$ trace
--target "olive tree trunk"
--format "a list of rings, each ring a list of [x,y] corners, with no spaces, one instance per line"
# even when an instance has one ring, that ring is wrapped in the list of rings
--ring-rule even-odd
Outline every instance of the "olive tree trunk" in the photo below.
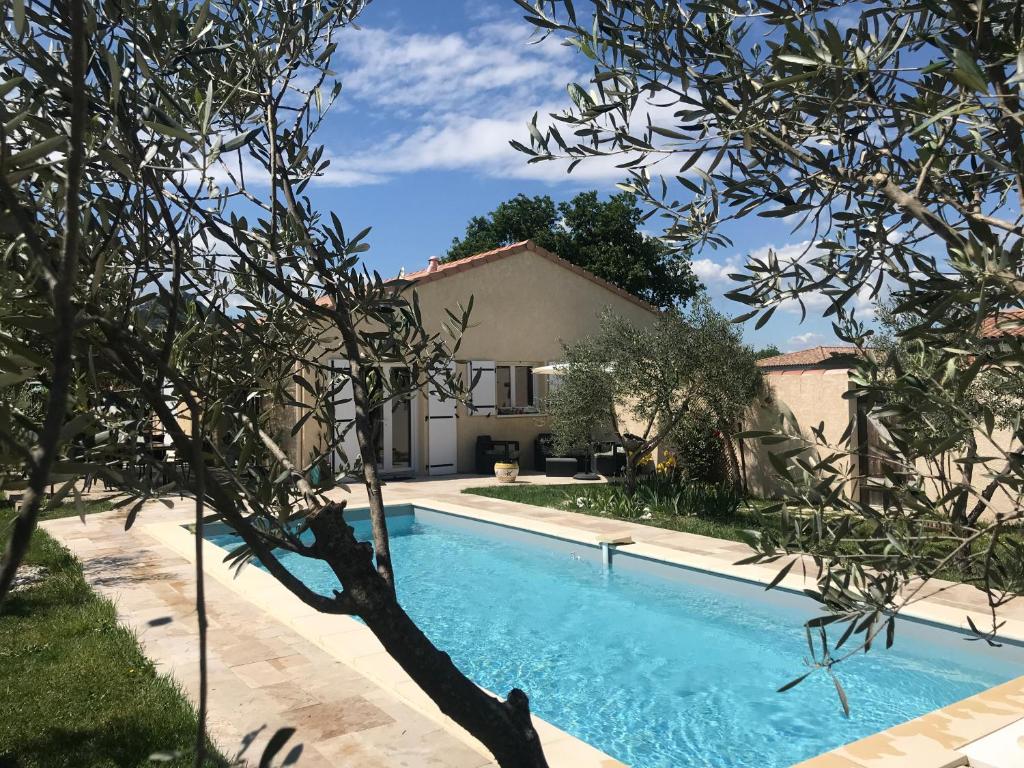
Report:
[[[345,594],[352,603],[352,612],[362,618],[387,651],[442,711],[487,747],[501,766],[509,768],[546,768],[547,764],[538,735],[532,724],[527,695],[519,689],[513,689],[504,702],[477,686],[456,667],[448,654],[435,647],[397,602],[393,588],[375,568],[371,546],[356,540],[352,529],[343,518],[344,503],[334,503],[327,506],[310,518],[310,527],[316,538],[316,552],[331,568],[343,586]]]

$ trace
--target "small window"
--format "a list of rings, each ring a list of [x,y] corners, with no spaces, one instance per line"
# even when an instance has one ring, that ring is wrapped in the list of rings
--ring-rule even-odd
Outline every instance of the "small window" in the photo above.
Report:
[[[503,365],[498,365],[495,369],[495,382],[496,392],[495,403],[500,412],[503,409],[508,409],[513,405],[512,386],[513,377],[512,370],[513,366]]]
[[[538,412],[533,369],[533,364],[498,364],[495,369],[496,407],[499,415],[512,415]]]
[[[513,406],[521,408],[534,405],[533,366],[515,366],[515,396]]]

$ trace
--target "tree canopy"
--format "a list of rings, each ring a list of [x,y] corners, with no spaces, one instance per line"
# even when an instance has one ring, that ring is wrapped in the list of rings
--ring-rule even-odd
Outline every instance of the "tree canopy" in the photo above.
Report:
[[[644,217],[634,194],[622,192],[601,201],[596,191],[589,191],[557,204],[548,196],[528,196],[521,194],[500,204],[488,214],[471,218],[462,237],[455,238],[443,260],[451,261],[524,240],[530,239],[564,259],[657,306],[664,308],[684,304],[699,291],[700,285],[691,270],[688,256],[641,231]]]
[[[961,395],[983,374],[1019,380],[1024,360],[1022,338],[1008,334],[996,343],[982,335],[984,325],[1007,310],[1024,308],[1024,120],[1022,110],[1024,16],[1018,1],[932,3],[874,0],[853,4],[824,0],[727,0],[718,3],[603,0],[584,5],[566,0],[517,0],[541,36],[558,35],[582,52],[592,66],[588,84],[569,83],[569,102],[544,125],[535,120],[519,148],[536,162],[556,157],[584,163],[595,157],[614,157],[629,171],[629,187],[663,221],[666,239],[686,248],[729,244],[723,224],[751,218],[787,219],[810,245],[802,255],[749,258],[731,295],[762,326],[781,305],[823,299],[839,337],[864,351],[849,393],[877,427],[889,455],[881,478],[858,458],[857,429],[830,444],[819,429],[803,446],[773,454],[775,468],[790,484],[789,498],[768,512],[796,522],[751,543],[764,561],[810,552],[819,566],[815,596],[831,614],[813,621],[818,666],[830,673],[837,662],[895,630],[894,615],[929,592],[928,582],[959,557],[971,563],[966,575],[989,600],[991,621],[977,633],[988,640],[998,633],[1000,608],[1022,591],[1020,539],[1008,534],[1024,515],[1024,465],[1019,458],[1022,412],[1018,407],[1006,436],[994,440],[997,418],[990,404],[976,401],[967,409]],[[988,482],[943,484],[926,460],[976,436],[987,439],[988,450],[958,460]],[[864,302],[888,293],[901,320],[894,351],[871,350],[874,330],[857,314]],[[899,427],[918,413],[959,414],[939,445]],[[958,510],[981,502],[986,520],[936,540]],[[927,377],[899,362],[911,341],[928,351]],[[874,482],[887,490],[879,504],[869,504],[846,490]],[[823,637],[830,623],[842,628],[841,641],[857,638],[856,648],[839,653]],[[770,434],[761,438],[781,445],[786,436]]]
[[[780,355],[781,351],[776,345],[770,344],[755,351],[755,358],[759,360]]]
[[[557,446],[562,449],[578,448],[613,437],[626,449],[626,491],[634,489],[638,463],[681,430],[685,422],[696,418],[714,424],[725,436],[736,432],[740,418],[760,391],[761,377],[751,350],[743,344],[738,329],[704,300],[698,300],[690,310],[665,312],[650,326],[636,326],[610,312],[603,315],[598,333],[565,348],[564,359],[567,365],[547,402]]]
[[[370,233],[314,206],[308,187],[330,164],[315,136],[340,90],[331,65],[339,40],[365,8],[365,0],[307,0],[264,5],[240,0],[187,4],[24,0],[0,29],[0,87],[5,117],[0,142],[0,389],[30,381],[41,408],[0,397],[0,491],[18,491],[22,499],[0,568],[0,601],[8,593],[42,508],[79,496],[83,475],[99,477],[117,491],[127,526],[177,485],[193,499],[199,642],[197,765],[204,764],[206,692],[203,532],[208,520],[222,521],[242,539],[228,557],[238,567],[255,558],[298,599],[321,613],[359,615],[418,686],[507,766],[547,766],[522,690],[498,699],[475,685],[422,633],[398,603],[371,420],[372,412],[427,385],[451,398],[464,392],[451,367],[472,307],[451,308],[443,328],[427,331],[409,284],[384,280],[362,264]],[[373,545],[358,540],[345,519],[346,503],[329,500],[331,458],[339,480],[353,472],[367,494]],[[284,566],[282,551],[324,561],[339,583],[328,595],[317,592]],[[310,424],[320,427],[301,454],[287,452],[288,441]],[[381,360],[402,364],[412,376],[399,382],[380,375]],[[291,733],[281,728],[259,761],[269,765]],[[334,408],[350,401],[355,417],[342,424]]]

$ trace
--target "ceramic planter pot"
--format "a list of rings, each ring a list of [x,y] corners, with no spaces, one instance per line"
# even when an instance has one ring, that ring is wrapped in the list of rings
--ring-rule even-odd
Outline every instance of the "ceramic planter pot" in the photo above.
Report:
[[[496,462],[494,466],[495,477],[499,483],[514,483],[518,475],[519,467],[517,463]]]

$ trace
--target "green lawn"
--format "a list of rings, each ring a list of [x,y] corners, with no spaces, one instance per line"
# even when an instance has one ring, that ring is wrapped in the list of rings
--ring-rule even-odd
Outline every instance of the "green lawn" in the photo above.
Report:
[[[140,649],[132,633],[117,624],[114,605],[94,593],[84,581],[79,562],[42,530],[36,532],[26,562],[49,569],[45,580],[9,597],[0,614],[0,768],[57,768],[191,765],[196,721],[195,711],[170,678],[158,675]],[[14,512],[9,503],[0,502],[0,524],[5,542]],[[178,751],[182,754],[170,763],[150,763],[152,753]],[[72,504],[46,514],[47,518],[78,515]],[[88,505],[89,513],[110,508],[103,502]],[[228,762],[215,755],[207,765],[226,766]]]
[[[651,519],[627,518],[616,518],[651,526],[734,541],[742,541],[741,531],[762,528],[766,523],[756,515],[756,506],[765,502],[745,502],[734,515],[712,519],[688,516],[664,515],[653,509]],[[600,492],[606,489],[610,496],[612,490],[610,486],[591,483],[560,485],[537,485],[517,484],[469,488],[462,492],[539,506],[595,515],[593,511],[586,508],[579,508],[570,502],[570,498],[577,495],[576,491],[585,489],[589,493]]]

